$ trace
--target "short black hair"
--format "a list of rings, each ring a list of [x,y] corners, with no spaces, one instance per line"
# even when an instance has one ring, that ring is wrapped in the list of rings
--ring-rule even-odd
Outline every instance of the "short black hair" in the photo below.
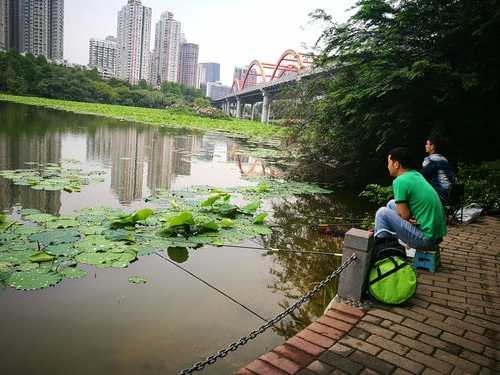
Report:
[[[447,145],[447,140],[443,137],[439,135],[432,134],[428,136],[427,139],[432,145],[434,145],[436,151],[442,151],[446,149]]]
[[[389,155],[390,159],[394,161],[398,161],[403,168],[408,169],[414,169],[416,168],[416,164],[408,149],[404,147],[397,147],[389,151]]]

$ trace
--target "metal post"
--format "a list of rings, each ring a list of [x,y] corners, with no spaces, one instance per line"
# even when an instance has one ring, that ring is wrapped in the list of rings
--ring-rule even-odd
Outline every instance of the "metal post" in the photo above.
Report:
[[[264,90],[262,91],[263,95],[262,109],[261,116],[261,122],[263,123],[267,123],[268,121],[269,100],[269,94],[265,91]]]
[[[242,116],[242,101],[240,97],[237,97],[236,114],[236,116],[239,120]]]
[[[350,265],[340,276],[337,297],[341,301],[359,304],[361,301],[370,267],[371,254],[373,247],[373,236],[371,232],[353,228],[346,233],[344,241],[342,262],[346,261],[354,252],[357,257],[357,261]]]

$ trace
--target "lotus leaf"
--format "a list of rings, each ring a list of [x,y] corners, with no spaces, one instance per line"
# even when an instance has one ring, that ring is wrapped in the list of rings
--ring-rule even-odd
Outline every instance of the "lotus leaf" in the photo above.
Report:
[[[73,244],[60,244],[56,245],[51,245],[45,248],[44,250],[49,254],[56,256],[73,256],[79,253],[81,251],[80,250],[74,247]]]
[[[124,229],[117,229],[115,230],[111,229],[103,232],[103,236],[104,235],[106,239],[113,241],[135,242],[134,232]]]
[[[40,263],[53,261],[56,258],[52,255],[50,255],[43,251],[39,252],[38,252],[29,257],[29,259],[31,262]]]
[[[85,235],[91,235],[102,234],[102,233],[105,229],[105,228],[100,226],[96,226],[80,225],[79,228],[78,228],[81,233]]]
[[[25,263],[21,264],[18,266],[16,268],[17,271],[31,271],[40,267],[38,263],[29,262],[31,263]]]
[[[268,235],[272,234],[272,230],[268,227],[263,225],[255,225],[252,227],[252,231],[256,234],[261,235]]]
[[[45,246],[58,244],[69,243],[77,242],[81,237],[80,233],[74,229],[61,229],[59,230],[53,230],[47,231],[40,233],[32,234],[29,238],[31,241],[38,242]]]
[[[102,252],[98,253],[88,252],[78,254],[75,258],[78,262],[92,265],[96,265],[113,262],[120,259],[120,254],[114,253],[104,253]]]
[[[194,224],[193,216],[191,212],[189,212],[185,211],[178,214],[167,219],[166,224],[166,228],[171,228],[179,226],[188,225]]]
[[[132,214],[128,215],[123,215],[116,220],[112,222],[111,227],[115,229],[117,228],[121,228],[129,226],[135,226],[138,222],[146,220],[149,217],[154,213],[152,209],[148,208],[143,209],[139,210]]]
[[[214,231],[218,231],[219,229],[219,225],[216,220],[206,216],[200,215],[195,218],[196,232]]]
[[[220,226],[223,228],[231,228],[235,226],[234,221],[228,218],[223,218],[220,222]]]
[[[14,265],[18,265],[29,262],[29,258],[36,252],[27,250],[27,251],[5,252],[0,253],[0,262],[6,262],[10,263]]]
[[[132,276],[128,278],[129,283],[136,284],[142,284],[147,283],[147,281],[146,279],[139,276]]]
[[[79,250],[83,252],[93,252],[106,251],[113,247],[117,245],[116,243],[107,239],[101,235],[93,235],[85,237],[85,239],[77,243],[76,243],[75,247]]]
[[[61,217],[47,223],[46,227],[50,229],[63,228],[75,227],[79,226],[79,222],[72,218],[70,218]]]
[[[42,232],[44,230],[41,226],[37,225],[33,225],[25,224],[24,225],[16,227],[14,231],[15,233],[19,235],[28,236],[33,234]]]
[[[267,213],[261,213],[254,218],[253,223],[254,224],[263,224],[268,215]]]
[[[170,259],[178,263],[182,263],[188,260],[189,254],[188,249],[185,247],[170,247],[167,249],[167,253]]]
[[[76,267],[67,267],[63,269],[58,273],[62,276],[62,277],[72,279],[79,279],[84,277],[88,275],[88,272],[80,268]]]
[[[32,290],[44,288],[55,285],[60,282],[62,278],[59,274],[51,272],[45,272],[41,270],[31,270],[33,271],[16,272],[12,273],[6,281],[8,285],[17,289],[24,290]]]
[[[260,206],[260,201],[254,201],[243,207],[241,209],[242,212],[249,215],[253,215]]]
[[[207,207],[211,206],[220,199],[222,198],[226,198],[227,200],[230,196],[227,194],[229,193],[221,192],[220,193],[216,193],[209,196],[206,200],[201,203],[201,207]]]

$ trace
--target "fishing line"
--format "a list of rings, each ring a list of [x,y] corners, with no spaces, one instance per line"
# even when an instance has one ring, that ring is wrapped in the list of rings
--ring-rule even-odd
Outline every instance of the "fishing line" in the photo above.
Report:
[[[246,249],[262,251],[263,252],[270,252],[277,253],[275,252],[294,253],[299,254],[322,255],[326,255],[333,256],[342,257],[342,254],[336,253],[319,252],[313,251],[309,251],[287,250],[282,249],[266,248],[249,246],[237,245],[224,244],[223,247],[229,247]]]
[[[204,284],[213,289],[230,300],[246,310],[252,314],[265,322],[269,321],[268,320],[240,302],[223,291],[214,286],[193,273],[181,266],[175,262],[169,259],[157,252],[155,252],[156,255],[170,263]]]

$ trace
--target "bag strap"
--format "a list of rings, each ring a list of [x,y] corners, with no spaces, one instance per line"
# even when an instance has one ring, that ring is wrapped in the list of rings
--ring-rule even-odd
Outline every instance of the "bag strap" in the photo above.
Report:
[[[407,266],[411,266],[407,262],[403,261],[404,262],[398,265],[394,258],[392,257],[387,258],[390,259],[395,266],[394,268],[384,274],[381,273],[380,268],[381,267],[377,266],[377,272],[378,276],[373,280],[369,282],[370,286],[380,281],[394,273],[402,269]]]

